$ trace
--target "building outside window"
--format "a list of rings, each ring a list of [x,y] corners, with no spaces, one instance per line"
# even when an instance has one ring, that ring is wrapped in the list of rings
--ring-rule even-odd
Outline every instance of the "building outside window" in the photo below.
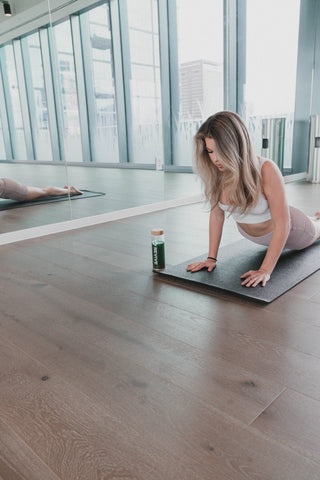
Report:
[[[172,83],[172,92],[173,114],[172,124],[173,138],[173,164],[181,166],[191,166],[193,151],[193,137],[199,127],[207,117],[223,109],[223,0],[198,0],[196,9],[193,0],[177,0],[171,3],[171,10],[168,17],[172,20],[169,40],[171,49],[175,49],[172,56],[172,68],[178,72],[178,78],[174,77]]]

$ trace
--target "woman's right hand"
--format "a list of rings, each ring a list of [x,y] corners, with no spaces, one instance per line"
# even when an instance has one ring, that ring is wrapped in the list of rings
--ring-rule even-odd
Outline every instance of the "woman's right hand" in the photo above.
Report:
[[[205,268],[209,269],[208,270],[208,272],[210,272],[216,267],[216,263],[215,261],[211,259],[208,259],[202,262],[196,262],[188,265],[187,267],[187,271],[196,272]]]

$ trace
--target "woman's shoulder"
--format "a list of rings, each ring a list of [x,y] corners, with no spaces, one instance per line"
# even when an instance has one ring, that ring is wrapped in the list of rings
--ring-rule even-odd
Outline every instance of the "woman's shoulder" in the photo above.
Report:
[[[261,168],[261,170],[264,165],[272,165],[270,166],[276,165],[274,161],[268,158],[257,156],[258,161]]]
[[[279,168],[273,160],[265,158],[261,166],[262,189],[263,191],[268,186],[273,186],[277,183],[278,185],[279,181],[283,184],[283,177],[281,172]]]
[[[279,168],[275,162],[272,159],[260,157],[257,157],[261,167],[261,173],[263,174],[264,171],[275,171],[281,175],[280,169]]]

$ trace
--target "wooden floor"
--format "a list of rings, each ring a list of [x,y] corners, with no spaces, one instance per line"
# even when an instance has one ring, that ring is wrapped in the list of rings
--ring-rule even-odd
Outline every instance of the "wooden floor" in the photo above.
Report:
[[[1,247],[0,266],[0,480],[320,480],[320,270],[274,302],[266,306],[194,287],[189,289],[164,280],[151,272],[150,228],[161,225],[165,228],[167,263],[180,263],[207,251],[207,212],[200,204],[127,219],[91,228],[13,244]],[[288,196],[310,214],[319,207],[320,185],[301,184],[287,185]],[[231,219],[227,222],[222,244],[230,244],[239,238]]]

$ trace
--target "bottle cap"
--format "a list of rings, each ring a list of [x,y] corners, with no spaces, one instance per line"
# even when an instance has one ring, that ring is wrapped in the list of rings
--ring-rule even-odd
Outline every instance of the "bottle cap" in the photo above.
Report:
[[[164,233],[164,229],[159,228],[155,228],[151,230],[151,234],[154,235],[163,235]]]

